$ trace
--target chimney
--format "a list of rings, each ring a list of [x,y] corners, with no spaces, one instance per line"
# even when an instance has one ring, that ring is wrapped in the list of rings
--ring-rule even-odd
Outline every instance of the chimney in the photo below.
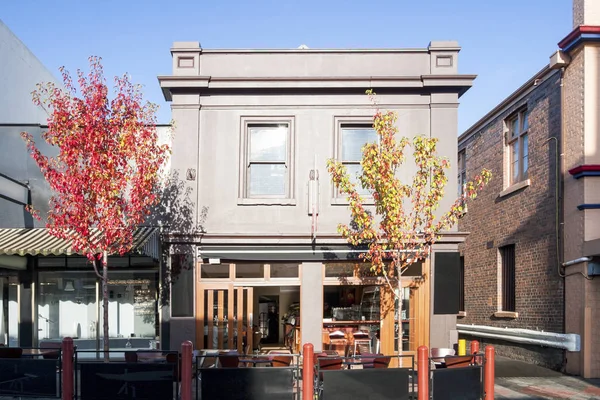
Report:
[[[573,0],[573,28],[576,28],[582,25],[593,26],[600,26],[600,0]]]

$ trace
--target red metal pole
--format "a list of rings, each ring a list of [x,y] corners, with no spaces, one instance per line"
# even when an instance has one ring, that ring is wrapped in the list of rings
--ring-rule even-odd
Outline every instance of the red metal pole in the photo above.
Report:
[[[417,353],[417,359],[418,378],[417,382],[418,400],[429,400],[429,367],[428,346],[419,346]]]
[[[493,346],[489,345],[485,347],[485,357],[484,380],[484,384],[485,400],[494,400],[495,378],[495,351]]]
[[[302,381],[303,379],[302,388],[302,400],[313,400],[314,390],[314,346],[310,343],[306,343],[303,347],[303,362]]]
[[[62,342],[62,400],[72,400],[74,397],[74,350],[73,339],[69,337],[65,337]]]
[[[181,396],[181,400],[192,400],[192,368],[193,362],[192,358],[193,350],[193,345],[191,341],[184,341],[181,346]]]
[[[471,354],[474,355],[478,354],[480,350],[480,344],[477,340],[473,340],[472,342],[471,340]],[[480,362],[480,357],[478,356],[473,357],[474,364],[479,364]]]

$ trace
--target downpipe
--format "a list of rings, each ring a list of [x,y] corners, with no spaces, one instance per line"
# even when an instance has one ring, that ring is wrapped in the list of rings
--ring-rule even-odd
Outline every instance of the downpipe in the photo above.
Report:
[[[500,328],[478,325],[473,325],[457,324],[457,329],[460,334],[488,338],[497,339],[511,342],[563,349],[574,352],[580,351],[581,344],[580,341],[580,335],[574,334],[562,334],[525,329],[509,328]]]

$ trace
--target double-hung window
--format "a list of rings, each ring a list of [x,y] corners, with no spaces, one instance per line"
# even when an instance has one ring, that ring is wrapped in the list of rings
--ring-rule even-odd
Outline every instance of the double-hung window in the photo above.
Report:
[[[242,156],[243,162],[242,168],[241,197],[251,203],[255,200],[264,199],[275,203],[279,200],[291,199],[293,195],[292,180],[292,159],[293,125],[291,119],[276,120],[270,119],[256,121],[248,120],[243,122],[243,152]]]
[[[509,163],[510,183],[511,185],[528,179],[528,141],[529,119],[529,112],[526,110],[521,110],[507,120],[507,142],[509,154]]]

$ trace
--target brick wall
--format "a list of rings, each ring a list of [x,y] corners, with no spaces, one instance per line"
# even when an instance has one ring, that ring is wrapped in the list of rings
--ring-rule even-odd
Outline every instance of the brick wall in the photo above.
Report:
[[[460,249],[465,259],[465,305],[466,317],[458,319],[458,323],[550,331],[560,333],[564,331],[563,282],[558,273],[556,252],[555,161],[556,153],[553,141],[547,141],[551,136],[560,140],[560,76],[558,72],[552,72],[550,77],[536,86],[532,90],[499,115],[483,125],[479,131],[459,144],[466,145],[467,178],[472,177],[484,167],[492,169],[493,179],[477,199],[469,205],[468,213],[459,223],[459,230],[471,233]],[[525,104],[529,111],[529,186],[504,197],[498,196],[506,187],[504,178],[507,166],[504,144],[504,120]],[[493,315],[498,310],[498,247],[515,243],[516,263],[516,319],[497,318]],[[561,368],[563,355],[561,350],[522,345],[488,339],[486,343],[492,343],[497,346],[497,354],[527,361],[557,369]]]

